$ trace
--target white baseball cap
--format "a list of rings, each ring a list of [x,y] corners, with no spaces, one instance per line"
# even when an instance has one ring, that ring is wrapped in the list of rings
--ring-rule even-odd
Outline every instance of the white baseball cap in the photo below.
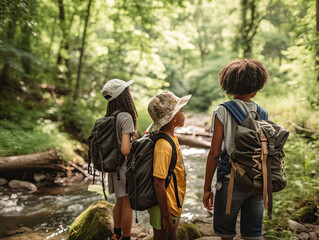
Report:
[[[111,101],[116,98],[129,86],[133,83],[134,83],[134,80],[130,80],[126,82],[122,80],[118,79],[113,79],[106,82],[102,89],[102,93],[105,98],[109,101]]]

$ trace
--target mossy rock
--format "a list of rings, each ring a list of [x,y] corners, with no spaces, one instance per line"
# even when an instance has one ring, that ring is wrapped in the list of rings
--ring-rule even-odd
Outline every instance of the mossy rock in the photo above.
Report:
[[[112,213],[113,205],[105,201],[99,201],[91,205],[74,220],[70,227],[68,240],[104,240],[111,236],[112,236],[113,226],[113,220]]]
[[[191,223],[184,222],[179,225],[178,232],[178,239],[181,240],[191,240],[202,237],[201,236],[201,235],[195,224]]]
[[[319,209],[318,209],[316,201],[312,200],[308,200],[303,203],[303,206],[300,206],[298,210],[296,210],[296,213],[295,213],[297,217],[296,218],[297,221],[303,223],[318,224],[319,222],[319,217],[318,219],[319,213]]]

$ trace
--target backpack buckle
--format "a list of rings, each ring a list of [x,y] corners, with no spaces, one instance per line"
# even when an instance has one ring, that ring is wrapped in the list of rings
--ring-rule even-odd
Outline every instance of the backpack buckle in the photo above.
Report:
[[[222,182],[221,181],[217,181],[214,186],[216,190],[220,190],[222,187]]]
[[[275,155],[276,151],[275,149],[275,145],[268,145],[268,155]]]

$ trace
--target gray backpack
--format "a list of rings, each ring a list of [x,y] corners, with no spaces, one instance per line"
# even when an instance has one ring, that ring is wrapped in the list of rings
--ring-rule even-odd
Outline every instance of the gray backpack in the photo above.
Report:
[[[236,120],[238,124],[235,133],[235,148],[228,159],[231,166],[231,171],[226,208],[226,214],[230,213],[232,194],[234,184],[243,190],[263,193],[264,208],[268,210],[268,216],[271,220],[272,208],[272,192],[278,192],[285,188],[287,179],[284,167],[284,157],[283,148],[288,138],[289,132],[284,128],[268,120],[260,120],[258,114],[254,112],[258,118],[256,121],[250,114],[247,116],[234,100],[223,104]]]
[[[111,114],[97,120],[96,121],[92,131],[88,139],[89,147],[88,155],[89,157],[89,161],[88,165],[89,173],[94,175],[93,180],[93,184],[95,180],[95,170],[102,172],[102,179],[103,193],[106,200],[106,193],[105,195],[104,176],[104,172],[113,172],[117,171],[118,180],[120,176],[119,173],[119,169],[125,160],[125,158],[121,152],[121,150],[117,140],[116,123],[116,116],[122,111],[116,111]],[[93,164],[93,170],[91,165]]]
[[[158,204],[153,184],[153,155],[155,144],[158,139],[163,138],[169,142],[172,148],[172,155],[167,177],[165,180],[165,188],[167,188],[171,180],[171,177],[173,177],[175,192],[176,201],[179,208],[181,207],[178,195],[178,190],[176,177],[174,170],[176,164],[177,158],[176,148],[174,142],[168,134],[155,132],[155,133],[146,134],[141,138],[133,141],[131,148],[130,154],[128,158],[127,167],[126,173],[125,173],[127,182],[126,185],[126,190],[129,196],[130,205],[133,210],[146,210]]]

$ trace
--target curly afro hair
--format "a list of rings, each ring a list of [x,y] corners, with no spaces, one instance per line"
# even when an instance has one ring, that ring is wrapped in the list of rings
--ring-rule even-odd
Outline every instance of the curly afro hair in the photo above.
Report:
[[[264,66],[263,66],[261,62],[247,59],[241,60],[235,60],[226,65],[219,74],[219,82],[222,88],[227,94],[232,95],[240,95],[249,94],[256,91],[260,90],[268,80],[268,73]]]

